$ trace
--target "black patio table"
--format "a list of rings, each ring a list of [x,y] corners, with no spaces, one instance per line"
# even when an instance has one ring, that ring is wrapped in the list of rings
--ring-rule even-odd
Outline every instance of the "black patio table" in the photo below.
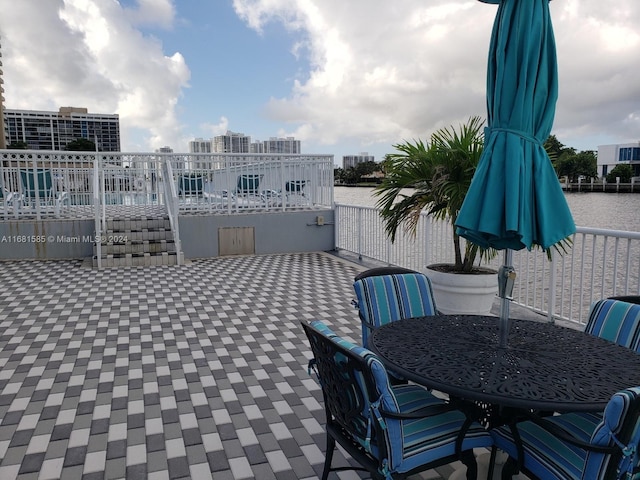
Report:
[[[473,402],[483,408],[484,423],[492,425],[506,421],[502,413],[504,409],[565,412],[570,411],[602,411],[614,393],[627,387],[640,385],[640,354],[584,332],[549,323],[524,320],[512,320],[506,349],[499,347],[499,318],[491,316],[461,315],[438,315],[431,317],[406,319],[390,323],[375,330],[370,337],[369,346],[388,368],[399,373],[407,379],[432,389],[447,393],[453,398]]]

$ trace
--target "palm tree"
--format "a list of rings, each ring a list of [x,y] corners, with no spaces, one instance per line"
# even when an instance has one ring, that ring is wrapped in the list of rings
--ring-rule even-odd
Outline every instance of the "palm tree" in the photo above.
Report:
[[[450,221],[454,225],[482,153],[484,144],[483,133],[483,120],[475,115],[457,129],[452,127],[442,128],[431,135],[429,144],[420,140],[408,141],[393,146],[398,151],[387,156],[388,163],[385,178],[373,193],[379,198],[376,205],[381,209],[380,213],[385,224],[385,230],[393,243],[400,227],[414,236],[420,215],[425,210],[437,219]],[[461,239],[454,231],[453,236],[455,259],[454,272],[472,272],[479,249],[476,245],[466,241],[464,258],[462,254]],[[404,189],[412,189],[411,194]]]

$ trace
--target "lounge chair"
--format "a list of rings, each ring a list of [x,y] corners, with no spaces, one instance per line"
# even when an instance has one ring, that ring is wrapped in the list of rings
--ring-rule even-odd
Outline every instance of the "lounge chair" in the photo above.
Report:
[[[21,203],[31,207],[36,207],[42,209],[43,207],[52,206],[56,217],[60,215],[61,210],[64,205],[69,205],[70,201],[68,193],[63,191],[57,192],[51,170],[42,168],[35,170],[31,169],[25,170],[20,170],[20,175],[22,187],[20,198]]]
[[[285,192],[287,204],[292,205],[303,205],[308,203],[308,199],[304,191],[304,188],[308,180],[290,180],[285,183]]]

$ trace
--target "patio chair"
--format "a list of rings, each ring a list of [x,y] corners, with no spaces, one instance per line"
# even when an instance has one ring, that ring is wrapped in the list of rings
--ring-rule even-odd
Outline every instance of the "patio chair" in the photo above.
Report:
[[[64,204],[69,205],[69,197],[67,193],[63,191],[59,192],[56,189],[51,170],[43,168],[36,169],[20,170],[20,174],[22,189],[19,201],[25,205],[33,206],[39,203],[40,207],[47,206],[53,206],[55,215],[58,217]]]
[[[640,304],[640,295],[623,295],[621,296],[617,296],[607,297],[610,299],[617,300],[621,300],[629,303]]]
[[[639,468],[638,446],[640,441],[640,387],[632,387],[614,394],[602,414],[582,413],[568,413],[542,418],[531,414],[527,420],[496,428],[491,431],[496,447],[506,452],[510,457],[503,468],[503,480],[520,471],[534,479],[546,480],[555,479],[637,479]]]
[[[592,305],[589,313],[589,317],[585,328],[585,332],[605,339],[640,353],[640,305],[620,300],[612,299],[604,299],[596,302]]]
[[[287,203],[291,205],[302,205],[307,203],[307,198],[304,190],[307,180],[290,180],[285,183],[285,192]]]
[[[362,326],[362,336],[363,346],[367,346],[368,335],[373,329],[394,321],[406,318],[435,315],[437,311],[430,280],[427,276],[418,272],[400,267],[393,266],[389,267],[379,267],[367,270],[356,276],[353,286],[357,298],[352,303],[358,310]]]
[[[262,174],[243,174],[238,176],[237,181],[237,185],[236,194],[242,196],[255,195],[259,195],[259,186],[263,176]]]
[[[374,479],[394,479],[405,478],[412,474],[460,460],[467,466],[467,479],[476,478],[477,470],[473,449],[491,446],[491,437],[481,425],[467,418],[464,413],[415,384],[391,386],[388,381],[385,367],[371,351],[342,339],[321,321],[315,321],[310,324],[302,322],[314,357],[309,363],[309,371],[315,371],[322,389],[325,408],[327,443],[322,479],[327,480],[330,471],[353,470],[367,470]],[[331,467],[336,441],[361,467]]]
[[[205,178],[202,176],[180,175],[178,183],[178,196],[202,196],[204,191]]]

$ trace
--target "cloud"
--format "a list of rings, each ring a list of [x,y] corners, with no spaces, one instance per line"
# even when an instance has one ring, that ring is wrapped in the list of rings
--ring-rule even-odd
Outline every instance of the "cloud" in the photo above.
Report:
[[[60,106],[86,107],[91,112],[120,114],[122,144],[127,146],[129,133],[137,129],[145,132],[146,142],[138,148],[151,151],[161,146],[184,141],[176,113],[176,108],[183,88],[188,86],[190,72],[181,53],[166,55],[159,41],[142,33],[133,24],[142,22],[163,27],[169,26],[174,13],[168,0],[140,0],[138,10],[123,9],[117,1],[95,0],[23,0],[19,2],[0,0],[2,43],[3,52],[6,108],[41,110],[56,110]]]
[[[200,126],[201,130],[207,132],[208,138],[212,138],[216,136],[225,134],[229,129],[229,122],[227,118],[223,116],[217,124],[205,123]]]
[[[307,52],[312,67],[307,77],[296,80],[288,97],[271,99],[265,111],[274,119],[291,124],[293,134],[304,140],[333,144],[345,138],[360,139],[361,143],[392,142],[407,138],[424,137],[439,127],[462,121],[472,115],[486,116],[484,95],[487,50],[496,7],[471,0],[443,0],[390,2],[363,0],[233,0],[236,11],[251,29],[262,32],[268,23],[279,22],[287,29],[301,33],[305,39],[301,50],[299,40],[291,45],[293,53]],[[565,0],[550,3],[558,49],[561,89],[554,130],[567,137],[566,144],[573,138],[607,135],[620,141],[636,138],[640,125],[640,83],[637,79],[636,67],[640,62],[640,40],[637,21],[640,17],[640,3],[635,0],[618,0],[614,3],[597,0]]]

